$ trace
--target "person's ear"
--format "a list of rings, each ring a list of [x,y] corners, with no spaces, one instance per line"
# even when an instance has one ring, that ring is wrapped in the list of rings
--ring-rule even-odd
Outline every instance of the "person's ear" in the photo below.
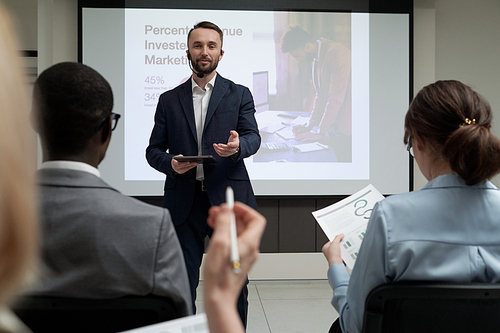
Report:
[[[428,144],[425,139],[421,138],[423,137],[415,136],[417,137],[412,138],[412,144],[414,148],[420,151],[421,151],[425,149],[427,144]]]
[[[32,104],[31,111],[29,115],[29,119],[31,127],[35,130],[36,133],[40,134],[41,130],[40,118],[40,113],[38,105],[39,105],[38,101],[40,97],[39,89],[36,83],[35,82],[34,89],[34,90],[32,98]]]
[[[38,116],[35,112],[36,111],[31,111],[29,115],[29,119],[31,127],[33,128],[36,133],[40,134],[40,126]]]
[[[110,117],[109,116],[105,123],[100,130],[101,134],[100,140],[102,145],[103,144],[107,142],[106,141],[111,137],[112,128],[111,130],[111,121],[112,121]]]
[[[311,42],[307,43],[306,44],[303,49],[307,53],[313,53],[314,51],[314,43],[309,43]]]

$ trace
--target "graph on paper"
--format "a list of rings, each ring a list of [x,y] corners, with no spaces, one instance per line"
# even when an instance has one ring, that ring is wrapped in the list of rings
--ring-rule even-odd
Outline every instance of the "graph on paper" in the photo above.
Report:
[[[340,244],[342,257],[348,269],[352,270],[356,261],[361,244],[365,236],[366,228],[373,209],[376,203],[385,197],[371,184],[350,196],[336,203],[322,209],[312,212],[313,215],[320,226],[330,240],[332,240],[338,235],[344,233],[344,238]]]

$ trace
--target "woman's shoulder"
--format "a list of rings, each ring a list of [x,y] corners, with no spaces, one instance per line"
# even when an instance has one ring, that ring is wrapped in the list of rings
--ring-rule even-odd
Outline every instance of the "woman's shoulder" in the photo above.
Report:
[[[428,182],[422,189],[416,191],[412,191],[404,193],[395,194],[387,197],[384,201],[386,205],[395,204],[400,204],[408,201],[411,202],[429,201],[433,202],[440,199],[444,199],[448,196],[458,196],[462,193],[467,196],[473,196],[475,192],[478,196],[484,189],[488,195],[497,196],[500,200],[500,190],[493,184],[489,181],[487,181],[470,186],[466,185],[464,180],[459,176],[455,174],[446,174],[437,177]]]

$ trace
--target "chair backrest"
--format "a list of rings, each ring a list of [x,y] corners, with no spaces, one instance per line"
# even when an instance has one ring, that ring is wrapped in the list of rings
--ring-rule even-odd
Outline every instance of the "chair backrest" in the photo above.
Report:
[[[438,332],[444,333],[449,332],[500,332],[500,284],[485,284],[481,283],[461,284],[418,282],[405,282],[403,283],[384,284],[373,289],[366,299],[362,332],[371,333],[383,332],[387,333]]]
[[[128,296],[115,299],[81,299],[43,296],[27,296],[19,299],[12,308],[14,312],[33,332],[38,333],[49,332],[53,333],[62,332],[97,332],[106,333],[123,331],[182,317],[187,315],[187,308],[185,302],[179,298],[152,296]]]

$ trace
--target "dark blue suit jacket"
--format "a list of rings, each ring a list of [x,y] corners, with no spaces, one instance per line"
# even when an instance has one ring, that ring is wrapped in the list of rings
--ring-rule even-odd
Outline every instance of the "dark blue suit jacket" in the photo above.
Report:
[[[235,199],[256,208],[256,202],[246,168],[242,159],[257,153],[261,141],[255,117],[255,111],[253,98],[249,89],[217,75],[208,108],[202,138],[202,155],[212,155],[217,159],[217,163],[204,164],[204,174],[208,197],[211,205],[219,205],[225,201],[225,192],[227,185],[234,189]],[[183,223],[191,210],[195,191],[196,167],[183,174],[174,174],[171,165],[171,159],[177,154],[190,155],[198,155],[197,139],[193,103],[191,78],[184,83],[160,96],[155,116],[155,123],[146,152],[146,157],[150,165],[157,170],[167,175],[165,186],[164,206],[169,209],[175,226]],[[231,130],[235,130],[239,133],[240,147],[240,154],[236,160],[226,157],[220,157],[213,148],[213,143],[227,143]]]

